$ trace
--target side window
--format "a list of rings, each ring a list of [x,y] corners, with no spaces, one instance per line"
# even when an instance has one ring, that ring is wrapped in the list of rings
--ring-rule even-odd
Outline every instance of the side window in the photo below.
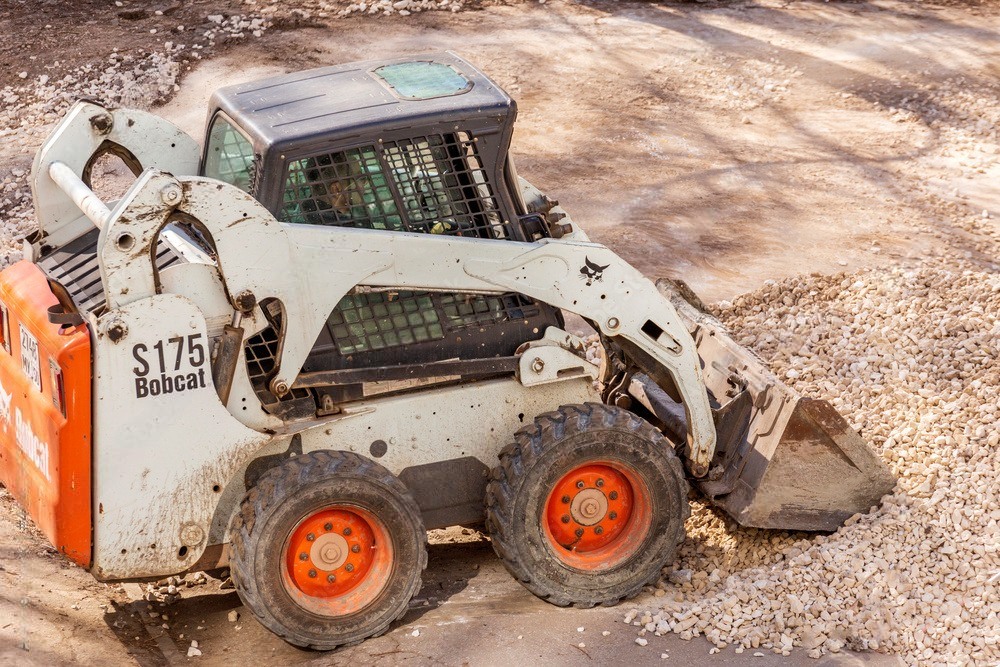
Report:
[[[435,294],[400,291],[347,295],[340,301],[328,320],[329,333],[340,354],[344,356],[442,339],[449,333],[489,326],[496,323],[527,319],[540,315],[538,305],[523,295],[514,293],[497,296],[465,294]]]
[[[343,298],[328,320],[331,335],[340,353],[346,355],[398,346],[443,339],[445,334],[430,295],[425,293],[400,292],[395,294],[378,293],[350,295]]]
[[[254,157],[252,145],[238,130],[221,115],[217,115],[213,121],[208,140],[205,163],[204,175],[233,185],[250,194],[252,183],[252,168]]]

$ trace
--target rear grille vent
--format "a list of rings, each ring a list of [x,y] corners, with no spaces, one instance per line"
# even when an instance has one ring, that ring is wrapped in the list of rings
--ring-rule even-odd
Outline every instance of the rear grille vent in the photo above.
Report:
[[[49,278],[63,286],[81,312],[96,312],[102,309],[106,302],[97,253],[97,248],[99,232],[96,228],[91,231],[47,255],[37,263]],[[157,246],[156,265],[158,269],[162,270],[181,261],[181,257],[168,245],[160,241]]]

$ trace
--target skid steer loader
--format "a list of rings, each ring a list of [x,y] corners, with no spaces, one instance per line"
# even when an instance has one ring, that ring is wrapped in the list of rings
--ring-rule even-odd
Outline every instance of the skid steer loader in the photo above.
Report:
[[[227,565],[243,602],[265,626],[295,645],[327,649],[380,634],[405,612],[426,564],[426,529],[484,523],[499,557],[528,590],[557,605],[613,604],[656,580],[684,537],[689,483],[743,526],[826,531],[877,503],[895,482],[881,461],[826,402],[800,398],[729,337],[683,286],[649,280],[604,246],[592,243],[558,205],[518,176],[508,152],[516,113],[513,100],[474,66],[450,53],[315,69],[221,89],[212,97],[204,149],[177,128],[148,113],[78,102],[40,148],[31,175],[39,230],[24,243],[25,259],[0,272],[0,479],[59,550],[103,581],[140,581]],[[120,157],[136,179],[118,202],[103,202],[93,190],[95,163],[105,155]],[[565,330],[564,313],[578,313],[600,334],[602,364],[588,362],[583,340]]]

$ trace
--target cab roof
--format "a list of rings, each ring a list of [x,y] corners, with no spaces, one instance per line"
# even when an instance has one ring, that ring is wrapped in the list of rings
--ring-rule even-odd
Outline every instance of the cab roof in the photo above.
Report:
[[[500,125],[515,109],[515,103],[502,89],[472,64],[449,51],[398,58],[358,62],[297,72],[221,88],[212,97],[210,113],[222,110],[246,132],[260,151],[280,146],[311,143],[320,138],[341,138],[370,134],[380,129],[446,122],[453,119],[490,118]]]

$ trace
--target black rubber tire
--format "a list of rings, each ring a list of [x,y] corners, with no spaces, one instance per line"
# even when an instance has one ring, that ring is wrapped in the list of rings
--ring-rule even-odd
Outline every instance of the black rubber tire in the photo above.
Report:
[[[558,606],[592,607],[599,604],[610,606],[635,595],[659,578],[662,568],[672,562],[685,535],[684,522],[690,514],[687,485],[681,464],[668,440],[650,424],[627,410],[596,403],[560,407],[558,411],[541,415],[515,434],[515,442],[503,449],[486,491],[486,526],[496,552],[512,575],[538,597]],[[641,539],[641,546],[625,561],[601,570],[582,570],[568,565],[557,555],[542,526],[546,501],[552,488],[564,474],[589,461],[620,462],[635,472],[646,486],[652,506],[652,521]]]
[[[293,645],[323,650],[354,644],[383,633],[407,611],[409,601],[420,588],[422,572],[427,565],[426,534],[418,506],[401,481],[382,466],[366,458],[349,452],[315,451],[288,460],[266,472],[247,493],[233,522],[230,566],[233,583],[244,604],[264,626]],[[393,562],[388,582],[373,601],[357,612],[341,616],[328,616],[311,611],[293,600],[282,581],[282,554],[292,530],[305,516],[335,504],[349,504],[370,512],[383,523],[392,542]]]

